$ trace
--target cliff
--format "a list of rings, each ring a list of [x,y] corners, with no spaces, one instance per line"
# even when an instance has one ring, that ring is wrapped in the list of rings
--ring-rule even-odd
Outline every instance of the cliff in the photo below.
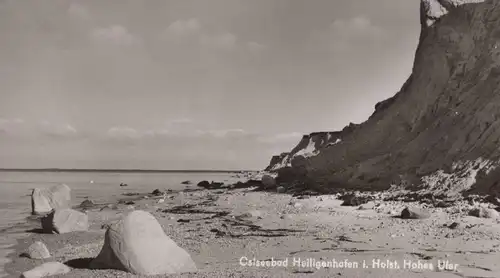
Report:
[[[317,187],[327,188],[336,187],[363,188],[383,191],[393,186],[399,186],[412,190],[449,195],[462,193],[500,194],[500,186],[496,184],[500,179],[500,120],[500,4],[496,1],[466,1],[422,0],[420,13],[422,28],[411,75],[399,91],[392,98],[378,103],[375,111],[368,120],[357,126],[338,132],[323,133],[319,136],[307,135],[290,153],[274,159],[268,169],[276,170],[281,167],[290,168],[290,158],[305,150],[313,150],[301,163],[303,175],[301,180]],[[279,175],[283,181],[288,171],[283,171]],[[334,135],[322,141],[329,134]]]
[[[268,171],[275,171],[284,167],[291,166],[291,162],[294,157],[301,155],[305,157],[309,157],[317,155],[324,149],[329,147],[341,141],[340,132],[316,132],[308,135],[304,135],[298,144],[289,152],[281,153],[280,155],[274,156],[272,158],[269,165],[265,170]]]
[[[285,152],[272,157],[270,162],[264,171],[275,172],[285,167],[291,167],[292,160],[297,156],[310,157],[319,155],[324,150],[342,141],[342,137],[348,134],[354,129],[356,125],[351,123],[349,126],[345,127],[342,131],[322,132],[316,132],[306,135],[304,135],[297,145],[289,152]]]

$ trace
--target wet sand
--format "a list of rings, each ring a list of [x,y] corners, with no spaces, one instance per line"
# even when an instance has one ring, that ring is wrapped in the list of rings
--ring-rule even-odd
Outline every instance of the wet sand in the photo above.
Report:
[[[87,212],[92,223],[90,231],[60,235],[37,234],[38,222],[34,221],[27,224],[23,232],[7,233],[7,237],[22,236],[10,257],[11,261],[5,267],[11,278],[43,262],[19,256],[31,242],[39,240],[45,243],[53,255],[52,260],[64,262],[74,268],[71,272],[60,277],[141,277],[114,270],[90,270],[86,268],[89,261],[98,254],[103,242],[104,230],[101,225],[119,218],[128,210],[139,209],[151,212],[159,221],[166,233],[180,246],[189,252],[198,267],[198,272],[158,277],[425,277],[500,277],[500,219],[481,219],[467,215],[471,205],[460,201],[448,208],[430,208],[431,218],[418,220],[407,220],[397,217],[405,206],[423,206],[421,204],[392,201],[375,201],[375,207],[364,210],[348,206],[341,206],[342,201],[332,195],[296,197],[288,195],[242,189],[232,190],[174,191],[167,193],[164,203],[158,203],[159,197],[151,196],[147,199],[135,196],[129,198],[135,200],[133,205],[119,204],[117,209],[97,207]],[[259,260],[264,266],[249,265],[250,260]],[[449,227],[453,221],[460,224],[455,230]],[[265,266],[267,260],[269,264],[285,264],[285,266]]]

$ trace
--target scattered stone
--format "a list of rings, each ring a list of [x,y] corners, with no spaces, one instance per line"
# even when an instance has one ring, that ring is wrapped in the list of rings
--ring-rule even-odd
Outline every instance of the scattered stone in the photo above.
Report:
[[[277,189],[277,193],[281,193],[279,194],[284,193],[286,192],[286,188],[282,186],[279,186]]]
[[[133,201],[125,201],[125,205],[133,205],[136,203]]]
[[[211,185],[210,184],[208,181],[204,180],[202,181],[200,181],[197,185],[197,186],[205,188],[207,188]]]
[[[41,219],[42,228],[45,233],[55,233],[60,234],[78,231],[87,231],[89,227],[88,219],[88,215],[84,213],[71,209],[59,209],[53,211],[49,214]]]
[[[42,259],[47,259],[51,257],[50,253],[48,249],[45,244],[39,241],[36,241],[28,247],[27,251],[24,253],[28,258],[41,260]]]
[[[149,196],[143,196],[143,199],[149,199]]]
[[[458,222],[454,222],[452,223],[447,227],[451,229],[456,229],[460,227],[460,224]]]
[[[266,174],[262,176],[261,181],[262,185],[266,188],[270,188],[276,186],[276,180],[271,176]]]
[[[105,206],[100,209],[100,211],[103,211],[108,209],[113,210],[117,210],[118,208],[119,207],[115,204],[109,204]]]
[[[61,275],[69,273],[71,270],[71,268],[62,263],[58,262],[47,262],[34,268],[28,271],[22,273],[21,277],[24,278],[38,278],[57,275]]]
[[[244,213],[239,215],[234,216],[234,218],[241,219],[250,218],[254,216],[252,214],[247,212],[248,213]]]
[[[120,183],[120,186],[123,187],[128,186],[128,184],[124,183]]]
[[[298,194],[297,199],[308,199],[311,197],[308,195],[299,195]],[[319,198],[319,201],[322,201],[322,199],[320,200]]]
[[[90,267],[96,269],[117,269],[135,274],[148,275],[171,274],[196,271],[197,267],[189,254],[166,235],[163,229],[154,216],[147,212],[138,210],[128,214],[122,219],[110,226],[106,232],[104,245],[99,255],[91,262]]]
[[[192,182],[188,180],[184,181],[180,183],[183,184],[187,185],[192,184]]]
[[[445,208],[452,207],[453,205],[452,203],[443,201],[438,201],[434,206],[438,208]]]
[[[208,181],[205,180],[198,183],[197,186],[202,187],[206,189],[221,189],[223,187],[224,183],[220,182],[216,182],[212,181],[210,184]]]
[[[157,202],[158,204],[166,202],[165,201],[165,199],[159,199]]]
[[[71,198],[71,190],[68,186],[64,184],[60,184],[49,188],[34,188],[31,195],[32,215],[40,215],[50,213],[54,209],[67,208],[70,206]]]
[[[134,192],[128,192],[126,193],[122,193],[123,196],[135,196],[140,195],[140,193]]]
[[[92,201],[88,199],[84,200],[79,206],[81,208],[90,208],[95,206],[95,203]]]
[[[161,190],[157,189],[155,189],[152,193],[152,195],[156,196],[160,196],[164,194],[163,193]]]
[[[489,218],[494,219],[499,218],[499,212],[493,209],[483,207],[479,207],[479,208],[472,209],[469,213],[470,216],[472,216],[480,218]]]
[[[375,208],[375,203],[371,201],[365,204],[360,205],[358,208],[358,210],[371,210]]]
[[[401,218],[404,219],[425,219],[430,217],[430,213],[422,209],[406,207],[406,208],[402,210],[401,214]]]
[[[353,194],[349,194],[341,197],[341,198],[344,202],[340,205],[343,206],[360,206],[360,205],[368,203],[368,202],[373,200],[373,197],[369,196],[357,196]]]
[[[226,235],[226,232],[222,231],[221,231],[218,229],[214,228],[209,231],[215,233],[216,238],[217,237],[221,237]]]

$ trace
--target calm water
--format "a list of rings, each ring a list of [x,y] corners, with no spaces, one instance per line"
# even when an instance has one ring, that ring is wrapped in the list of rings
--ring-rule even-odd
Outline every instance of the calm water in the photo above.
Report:
[[[187,186],[181,184],[182,181],[189,180],[193,182],[192,186],[196,187],[196,183],[202,180],[217,181],[234,182],[238,179],[234,177],[234,173],[116,173],[88,172],[84,173],[64,172],[0,172],[0,216],[0,229],[11,226],[15,223],[21,221],[31,213],[31,201],[30,197],[31,189],[36,187],[41,188],[50,187],[56,184],[63,183],[68,185],[72,190],[72,200],[74,205],[78,204],[87,197],[98,203],[105,202],[117,197],[126,192],[150,192],[157,188],[162,190],[167,189],[181,189]],[[130,186],[124,187],[118,185],[123,182]]]

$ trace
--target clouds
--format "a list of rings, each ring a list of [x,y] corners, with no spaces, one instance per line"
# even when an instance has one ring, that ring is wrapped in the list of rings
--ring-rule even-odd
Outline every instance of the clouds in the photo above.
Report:
[[[0,129],[4,135],[4,139],[40,140],[44,138],[75,139],[79,134],[75,127],[66,123],[55,123],[47,121],[31,122],[18,118],[13,119],[0,119]]]
[[[107,132],[107,136],[114,139],[140,139],[143,135],[141,134],[136,130],[132,128],[128,127],[111,127]]]
[[[171,34],[178,36],[183,36],[193,34],[195,34],[199,32],[201,28],[201,25],[197,18],[190,18],[192,19],[184,20],[178,20],[172,23],[168,26],[167,31]]]
[[[248,49],[253,53],[259,53],[267,48],[266,47],[266,46],[262,44],[255,42],[248,42],[247,45]]]
[[[106,42],[110,42],[116,45],[123,45],[128,46],[142,43],[141,42],[141,39],[132,34],[127,28],[121,25],[113,25],[106,27],[102,28],[98,28],[92,31],[91,34],[92,37],[97,40]]]
[[[77,130],[71,125],[69,124],[61,124],[51,123],[47,121],[42,121],[40,125],[39,126],[41,133],[51,136],[67,138],[74,137],[76,137],[78,134]]]
[[[191,18],[189,19],[180,19],[173,22],[168,26],[166,30],[161,36],[165,41],[174,41],[178,43],[187,42],[193,42],[206,49],[224,50],[227,51],[232,50],[239,46],[252,52],[256,53],[265,49],[263,44],[255,42],[249,42],[238,45],[238,36],[230,32],[216,31],[210,31],[202,25],[202,23],[196,18]]]
[[[225,156],[223,149],[230,148],[243,159],[241,163],[268,162],[268,149],[285,151],[294,146],[299,135],[278,133],[335,129],[364,117],[359,111],[371,111],[375,102],[398,90],[411,67],[411,59],[418,34],[418,5],[411,1],[383,0],[384,5],[359,0],[345,1],[314,1],[306,5],[301,1],[232,1],[222,0],[150,1],[146,4],[128,0],[88,1],[4,1],[0,3],[0,86],[0,116],[13,119],[22,114],[25,123],[17,123],[13,120],[0,124],[1,138],[16,138],[1,148],[29,152],[28,144],[18,145],[17,138],[29,138],[35,147],[40,141],[54,148],[43,153],[42,159],[68,150],[59,150],[58,145],[71,144],[98,167],[100,161],[131,161],[131,157],[122,151],[122,146],[136,146],[142,161],[164,161],[170,159],[172,164],[201,156],[206,164],[218,165],[215,158]],[[403,64],[394,57],[400,33],[414,39],[398,52],[409,60]],[[402,27],[411,25],[411,14],[415,14],[415,29],[409,31]],[[49,119],[50,125],[38,124],[39,119]],[[387,11],[398,4],[398,13]],[[393,66],[385,67],[389,58]],[[412,8],[399,9],[409,4]]]
[[[89,12],[86,7],[79,3],[75,2],[71,2],[70,5],[67,10],[68,15],[76,19],[83,20],[87,21],[92,19],[92,18]]]
[[[292,133],[287,133],[273,134],[265,136],[259,136],[258,139],[261,142],[268,144],[283,144],[281,143],[290,144],[296,143],[302,138],[303,134],[298,132],[290,132]]]
[[[204,34],[200,37],[200,41],[201,45],[217,49],[230,50],[234,48],[236,46],[237,38],[234,34],[228,33],[222,33],[224,34],[208,35]]]
[[[339,18],[335,20],[325,29],[313,31],[310,44],[311,46],[316,47],[326,46],[329,50],[336,52],[349,52],[356,51],[364,47],[372,47],[377,46],[385,40],[388,33],[382,28],[378,26],[367,17],[360,15],[349,18]]]

